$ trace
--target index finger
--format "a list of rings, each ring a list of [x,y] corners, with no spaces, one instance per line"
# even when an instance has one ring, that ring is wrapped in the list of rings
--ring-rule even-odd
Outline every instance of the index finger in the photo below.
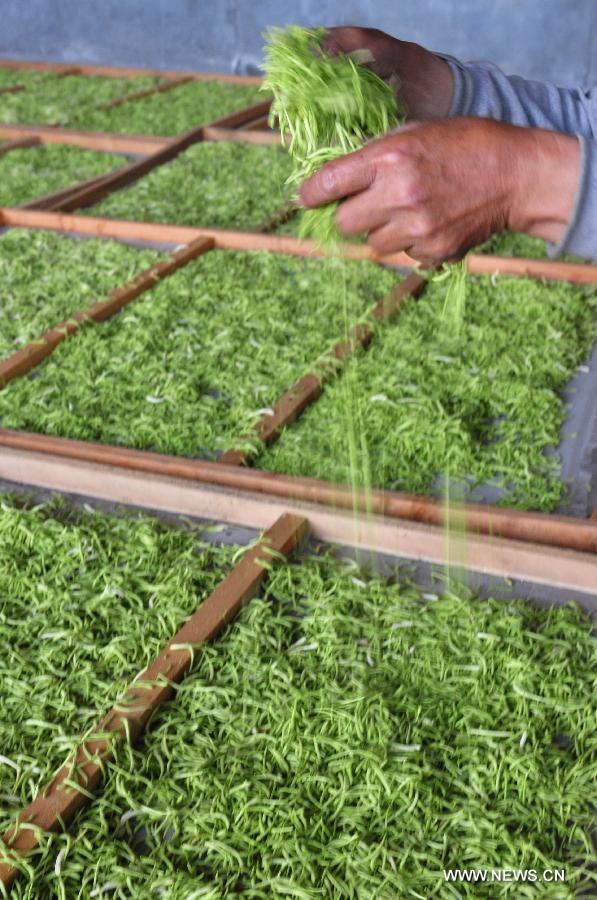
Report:
[[[348,196],[364,190],[371,186],[375,178],[375,167],[369,162],[368,155],[363,149],[359,150],[325,164],[310,178],[301,185],[299,192],[300,199],[305,207],[316,207]]]
[[[326,28],[326,32],[322,42],[325,50],[331,55],[347,54],[362,49],[366,42],[366,38],[363,28],[358,26],[335,26]]]

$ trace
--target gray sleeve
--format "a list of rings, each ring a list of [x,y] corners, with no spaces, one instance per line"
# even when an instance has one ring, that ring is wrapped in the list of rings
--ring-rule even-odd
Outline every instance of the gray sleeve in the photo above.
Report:
[[[580,134],[590,138],[597,138],[597,97],[594,92],[575,88],[559,88],[549,83],[527,80],[517,76],[506,76],[496,65],[486,62],[475,62],[464,64],[451,57],[443,56],[450,66],[454,81],[454,92],[449,116],[473,116],[490,118],[517,125],[548,129],[571,134]]]
[[[563,254],[576,255],[597,261],[597,141],[579,136],[581,151],[580,177],[573,209],[571,217],[562,237],[557,245],[547,244],[550,256],[557,256]]]
[[[580,88],[559,88],[549,83],[526,80],[518,76],[507,76],[495,65],[485,62],[462,63],[452,57],[438,54],[449,63],[454,79],[454,93],[449,115],[485,117],[517,125],[548,129],[578,136],[581,147],[580,177],[572,215],[564,234],[558,245],[548,244],[550,255],[571,254],[597,260],[597,90],[584,90]]]

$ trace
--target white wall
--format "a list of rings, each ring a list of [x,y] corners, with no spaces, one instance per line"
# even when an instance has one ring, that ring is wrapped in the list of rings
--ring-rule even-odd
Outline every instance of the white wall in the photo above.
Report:
[[[0,55],[15,58],[36,58],[178,68],[249,70],[260,63],[263,30],[269,25],[296,22],[303,24],[362,24],[380,27],[392,33],[465,58],[485,58],[500,63],[507,71],[552,80],[561,84],[597,83],[597,0],[395,0],[381,3],[370,0],[301,0],[293,3],[288,0],[218,0],[209,3],[198,0],[1,0]]]

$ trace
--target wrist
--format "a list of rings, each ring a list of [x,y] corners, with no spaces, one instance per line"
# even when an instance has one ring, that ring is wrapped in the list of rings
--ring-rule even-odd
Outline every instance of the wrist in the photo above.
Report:
[[[451,106],[454,88],[454,81],[451,69],[447,62],[419,45],[409,42],[397,41],[398,46],[395,53],[396,63],[396,71],[400,80],[400,93],[406,104],[410,116],[420,120],[429,120],[447,116]]]
[[[512,190],[512,202],[508,217],[508,228],[558,243],[564,233],[572,214],[580,177],[580,145],[577,137],[538,129],[522,129],[525,138],[517,142],[516,164],[512,167],[515,183]]]

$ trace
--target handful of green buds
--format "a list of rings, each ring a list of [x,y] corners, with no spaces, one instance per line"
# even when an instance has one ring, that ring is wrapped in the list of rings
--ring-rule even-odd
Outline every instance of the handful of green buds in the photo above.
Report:
[[[448,332],[454,337],[459,337],[465,315],[467,287],[467,269],[464,260],[453,264],[444,264],[440,273],[430,277],[435,282],[447,282],[446,291],[442,315],[447,327]]]
[[[289,149],[294,165],[288,183],[300,183],[312,175],[325,163],[337,157],[359,149],[369,139],[382,135],[402,122],[394,89],[363,63],[371,62],[371,54],[365,50],[346,55],[330,56],[323,47],[325,29],[308,29],[297,26],[291,26],[285,29],[273,29],[268,35],[263,89],[272,92],[274,97],[270,114],[270,124],[278,121],[283,143],[289,138]],[[319,245],[332,246],[340,240],[335,221],[336,202],[303,213],[299,233],[301,238],[310,237]]]

